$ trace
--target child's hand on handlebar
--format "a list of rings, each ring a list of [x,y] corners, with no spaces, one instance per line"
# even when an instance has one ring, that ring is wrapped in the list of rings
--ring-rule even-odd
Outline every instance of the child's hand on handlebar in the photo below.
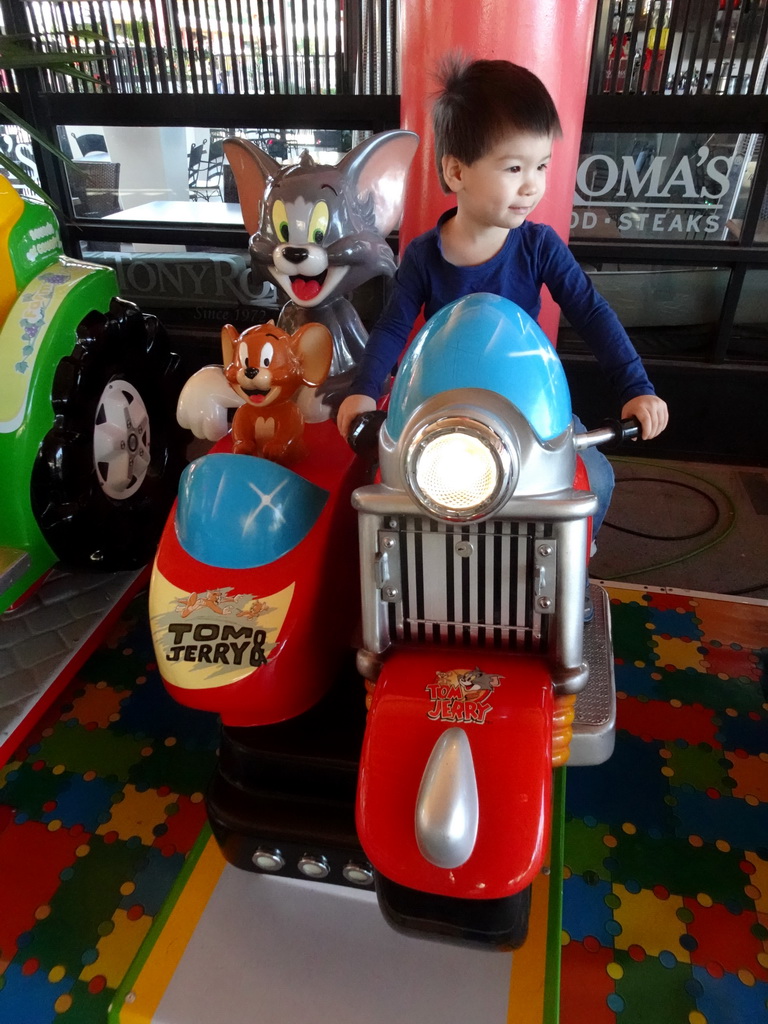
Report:
[[[624,405],[621,412],[621,419],[627,419],[635,416],[642,426],[642,440],[648,440],[660,434],[666,427],[668,423],[668,409],[666,403],[655,395],[638,395]]]
[[[374,399],[366,395],[351,394],[340,405],[337,416],[337,426],[342,437],[346,440],[353,420],[359,415],[376,409],[377,404]]]

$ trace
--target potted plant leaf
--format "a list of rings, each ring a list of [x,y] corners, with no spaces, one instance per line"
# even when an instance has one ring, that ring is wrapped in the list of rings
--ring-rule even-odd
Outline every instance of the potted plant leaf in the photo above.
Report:
[[[114,55],[77,49],[67,50],[59,49],[53,34],[27,33],[6,34],[0,31],[0,84],[7,73],[26,70],[49,71],[100,86],[100,80],[78,65],[114,59]],[[41,146],[72,169],[76,166],[62,151],[41,132],[0,100],[0,123],[13,124],[22,129]],[[0,171],[4,171],[48,202],[52,202],[40,186],[24,169],[17,160],[0,151]],[[106,37],[86,29],[78,28],[73,31],[80,44],[92,42],[110,42]]]

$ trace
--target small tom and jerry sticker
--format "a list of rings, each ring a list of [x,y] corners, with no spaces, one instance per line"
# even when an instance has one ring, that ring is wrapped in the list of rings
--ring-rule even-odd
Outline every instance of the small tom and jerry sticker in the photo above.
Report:
[[[234,594],[230,586],[197,592],[181,592],[155,568],[150,589],[150,620],[155,650],[162,676],[171,684],[188,689],[218,687],[236,682],[267,663],[285,619],[294,589],[293,583],[276,594],[258,597],[252,594]]]
[[[502,676],[483,672],[478,666],[472,669],[456,669],[443,672],[438,671],[434,682],[425,686],[432,703],[427,713],[428,718],[439,721],[483,724],[493,707],[490,701],[493,692],[500,684]]]

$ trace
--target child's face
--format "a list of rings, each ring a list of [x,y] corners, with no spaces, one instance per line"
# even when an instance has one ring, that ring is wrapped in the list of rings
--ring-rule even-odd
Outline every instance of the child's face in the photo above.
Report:
[[[449,185],[455,193],[462,217],[471,219],[478,228],[492,227],[509,229],[519,227],[538,204],[545,192],[548,165],[551,158],[552,136],[525,133],[509,133],[487,153],[472,164],[463,164],[448,157],[449,164],[453,161],[453,172],[445,176]]]

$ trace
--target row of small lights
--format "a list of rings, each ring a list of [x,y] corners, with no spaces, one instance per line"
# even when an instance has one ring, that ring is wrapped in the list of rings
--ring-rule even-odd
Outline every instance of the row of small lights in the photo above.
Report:
[[[308,878],[315,880],[320,880],[325,878],[329,875],[331,868],[326,858],[322,855],[314,856],[306,853],[298,862],[297,866],[299,871]],[[260,870],[273,873],[281,870],[285,865],[285,859],[279,849],[270,849],[259,847],[252,857],[253,864]],[[371,868],[357,863],[350,860],[341,871],[346,881],[359,886],[366,886],[373,884],[373,872]]]

